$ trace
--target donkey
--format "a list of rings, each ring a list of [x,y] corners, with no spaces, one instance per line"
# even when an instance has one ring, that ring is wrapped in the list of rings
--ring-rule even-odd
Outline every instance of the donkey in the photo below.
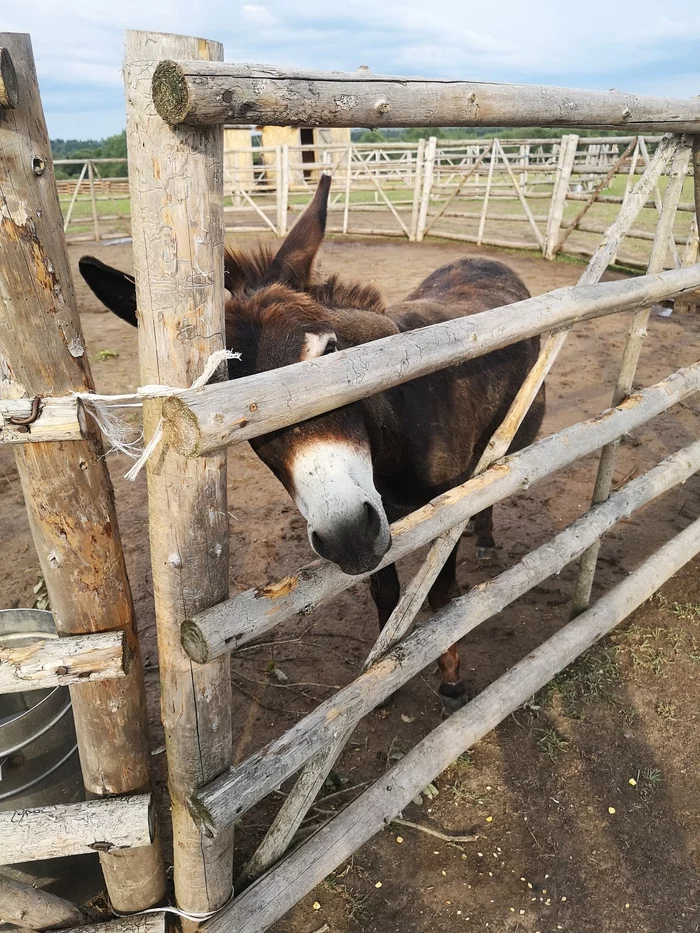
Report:
[[[310,545],[316,553],[352,575],[371,573],[370,586],[382,628],[399,601],[400,589],[395,564],[375,571],[391,544],[389,524],[469,477],[492,434],[498,428],[539,351],[539,337],[534,337],[250,441],[254,451],[284,485],[307,522]],[[250,255],[228,248],[225,257],[226,346],[241,355],[228,363],[231,380],[275,369],[385,337],[526,299],[530,294],[519,277],[503,263],[482,258],[463,258],[439,268],[400,303],[386,308],[377,288],[341,282],[337,276],[317,278],[312,269],[325,232],[330,176],[322,176],[314,199],[275,254],[263,245]],[[136,293],[133,278],[90,257],[80,259],[80,272],[97,297],[122,319],[137,325]],[[467,690],[459,672],[459,654],[455,645],[439,659],[442,676],[440,694],[445,712],[456,710],[466,702]],[[427,599],[435,612],[460,593],[456,581],[457,544],[434,583]],[[511,444],[511,452],[532,443],[541,425],[545,401],[543,388]],[[494,554],[491,507],[475,517],[477,556],[485,560]]]

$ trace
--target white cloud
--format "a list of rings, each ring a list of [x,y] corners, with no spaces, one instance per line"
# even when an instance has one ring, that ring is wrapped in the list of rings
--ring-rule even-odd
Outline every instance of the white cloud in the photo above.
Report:
[[[584,5],[558,0],[541,0],[535,5],[516,0],[488,4],[481,0],[442,0],[438,5],[419,0],[353,0],[331,5],[323,0],[265,0],[259,3],[225,0],[90,0],[33,0],[2,0],[3,30],[31,32],[42,86],[50,93],[65,88],[60,111],[86,114],[100,107],[94,95],[105,94],[105,111],[117,113],[124,29],[130,28],[204,35],[224,42],[227,59],[322,69],[352,70],[363,62],[376,73],[418,74],[499,81],[558,83],[595,88],[615,86],[628,91],[689,96],[700,93],[696,70],[697,48],[700,41],[700,7],[688,0],[665,0],[662,10],[650,0],[623,0],[615,5],[606,0],[590,0]],[[51,113],[51,124],[60,126],[59,112]]]

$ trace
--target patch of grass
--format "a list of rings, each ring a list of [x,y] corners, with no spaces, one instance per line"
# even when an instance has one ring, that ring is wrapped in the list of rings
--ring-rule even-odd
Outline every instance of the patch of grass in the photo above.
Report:
[[[587,704],[596,700],[604,700],[619,707],[620,700],[611,690],[621,682],[621,673],[614,646],[604,645],[591,648],[567,668],[550,681],[535,697],[533,705],[543,707],[550,705],[555,697],[559,698],[563,711],[570,719],[583,719],[584,709]]]
[[[539,750],[545,754],[550,760],[555,761],[558,755],[566,752],[570,746],[570,742],[560,733],[554,728],[536,730],[534,734],[538,736],[536,744]]]
[[[700,660],[700,647],[692,634],[682,630],[657,626],[650,627],[632,624],[624,630],[613,635],[619,655],[630,660],[634,668],[650,672],[657,676],[663,676],[671,664],[684,656],[692,660]],[[684,621],[700,619],[700,615],[696,614],[697,607],[693,604],[670,603],[661,597],[654,600],[660,603],[663,599],[662,607],[672,612]]]
[[[653,790],[658,788],[662,781],[662,775],[660,770],[656,768],[644,768],[640,770],[640,782],[648,789]]]
[[[119,352],[108,349],[103,349],[96,352],[94,359],[100,362],[119,357]]]
[[[672,704],[659,701],[657,701],[655,708],[657,713],[662,719],[674,721],[676,718],[676,706]]]

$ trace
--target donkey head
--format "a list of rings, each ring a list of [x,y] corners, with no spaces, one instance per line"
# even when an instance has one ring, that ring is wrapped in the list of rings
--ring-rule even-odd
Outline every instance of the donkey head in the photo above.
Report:
[[[355,403],[250,441],[253,449],[284,485],[307,522],[310,545],[318,555],[332,561],[348,574],[368,573],[377,566],[391,544],[388,521],[373,479],[372,452],[363,404]],[[234,379],[320,357],[350,344],[339,330],[337,313],[316,300],[312,286],[313,263],[324,236],[330,176],[322,176],[315,197],[275,255],[263,248],[251,256],[229,250],[225,265],[227,348],[240,353],[240,359],[229,361],[229,377]],[[80,272],[96,295],[122,319],[137,324],[134,279],[87,256],[80,261]],[[284,372],[280,373],[280,389],[284,384]]]

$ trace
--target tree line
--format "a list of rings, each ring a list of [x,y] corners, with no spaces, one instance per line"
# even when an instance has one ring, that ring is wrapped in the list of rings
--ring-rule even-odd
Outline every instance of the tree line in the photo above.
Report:
[[[120,133],[101,140],[67,140],[59,139],[51,140],[53,159],[76,159],[127,158],[126,131]],[[117,162],[100,165],[99,172],[102,177],[126,177],[128,173],[126,163]],[[76,177],[81,173],[82,165],[60,165],[55,167],[56,179],[62,179]]]

